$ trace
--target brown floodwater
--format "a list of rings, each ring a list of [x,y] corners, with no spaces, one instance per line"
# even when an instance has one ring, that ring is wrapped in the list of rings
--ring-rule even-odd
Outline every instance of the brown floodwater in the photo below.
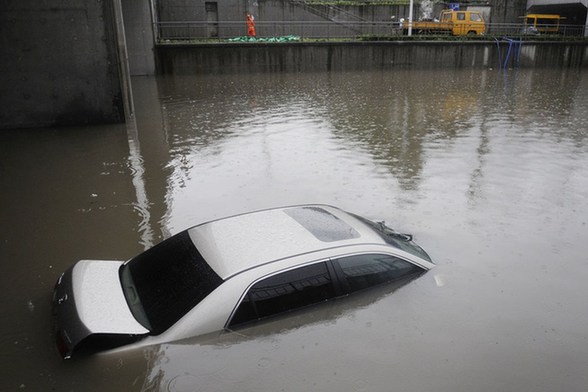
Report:
[[[580,70],[458,70],[198,76],[134,77],[135,122],[122,125],[5,131],[0,133],[0,206],[1,313],[0,390],[65,391],[449,391],[586,391],[588,379],[588,75]],[[386,287],[231,333],[222,333],[130,351],[61,360],[53,343],[50,303],[53,285],[61,272],[81,258],[125,260],[172,234],[203,221],[255,209],[312,202],[332,204],[365,216],[382,219],[400,231],[412,233],[437,263],[436,268],[401,287]]]

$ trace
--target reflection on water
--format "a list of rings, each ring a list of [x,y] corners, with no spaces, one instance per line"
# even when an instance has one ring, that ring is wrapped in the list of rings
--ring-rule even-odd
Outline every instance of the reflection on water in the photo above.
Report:
[[[588,80],[582,71],[524,70],[503,73],[489,70],[402,71],[382,72],[185,76],[133,79],[136,127],[121,126],[9,131],[0,134],[0,175],[3,224],[0,228],[1,285],[4,291],[0,308],[8,321],[0,326],[1,359],[9,376],[1,377],[0,389],[57,390],[377,390],[463,391],[482,390],[581,391],[588,383],[584,364],[588,354],[586,299],[588,274],[588,144]],[[290,328],[279,321],[241,335],[229,335],[62,363],[53,348],[49,315],[51,289],[60,272],[80,258],[126,259],[175,232],[203,221],[254,209],[308,202],[330,203],[363,215],[386,220],[393,228],[412,233],[438,264],[433,271],[372,303],[337,313],[317,312],[318,320]]]
[[[337,201],[355,196],[367,212],[394,194],[404,194],[398,188],[407,191],[406,203],[414,202],[420,191],[428,148],[451,148],[459,139],[464,147],[474,149],[471,157],[477,160],[469,179],[469,195],[474,198],[479,192],[479,179],[483,175],[486,156],[496,143],[509,143],[508,138],[528,136],[531,142],[541,142],[536,137],[545,135],[584,142],[587,119],[581,112],[587,93],[580,87],[581,73],[554,77],[548,71],[524,74],[502,75],[488,71],[404,73],[310,74],[303,78],[286,75],[209,78],[203,81],[188,77],[159,80],[165,134],[170,135],[171,200],[172,208],[189,220],[195,218],[190,207],[221,198],[234,206],[234,212],[246,209],[261,198],[260,208],[284,199],[288,202],[315,201],[327,192],[329,199]],[[232,196],[236,192],[245,197],[255,193],[254,199],[235,206]],[[297,192],[293,195],[288,188],[296,182]],[[372,188],[373,200],[363,191]],[[170,218],[170,223],[175,230],[177,219]]]
[[[140,144],[138,136],[137,127],[134,119],[130,119],[127,128],[127,132],[129,136],[129,156],[128,165],[131,173],[132,183],[136,193],[136,197],[135,210],[141,218],[138,228],[139,233],[141,233],[141,243],[146,250],[155,245],[153,241],[153,233],[151,225],[150,205],[145,187],[144,174],[145,176],[144,161],[141,155]]]
[[[182,391],[188,380],[199,380],[199,385],[206,385],[205,391],[210,386],[219,391],[241,391],[246,384],[245,390],[255,389],[259,379],[263,377],[263,383],[278,385],[283,383],[284,374],[272,374],[275,369],[287,366],[287,362],[301,362],[319,343],[309,339],[320,339],[320,344],[341,345],[339,331],[354,331],[357,335],[356,344],[363,345],[361,337],[366,335],[361,332],[379,322],[390,323],[386,318],[377,321],[373,312],[375,304],[381,308],[393,306],[393,293],[419,277],[413,276],[367,291],[356,293],[344,298],[333,300],[313,307],[295,311],[272,319],[230,332],[217,333],[145,349],[145,354],[149,359],[149,372],[144,382],[148,389]],[[291,389],[300,390],[314,389],[301,378],[291,379]],[[338,349],[348,350],[355,344],[350,341]],[[331,383],[332,377],[320,377],[320,383]],[[374,352],[364,354],[374,355]]]

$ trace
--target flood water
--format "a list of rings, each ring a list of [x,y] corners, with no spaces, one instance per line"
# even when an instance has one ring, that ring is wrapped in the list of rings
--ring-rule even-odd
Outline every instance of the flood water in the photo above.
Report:
[[[450,391],[586,391],[588,384],[588,76],[584,71],[540,70],[469,70],[191,76],[133,78],[136,124],[107,126],[8,131],[0,133],[0,256],[2,266],[0,390],[67,391]],[[250,210],[300,203],[325,203],[386,222],[402,232],[411,232],[437,263],[437,268],[396,290],[386,288],[235,333],[224,333],[128,352],[61,360],[53,344],[50,303],[52,288],[60,273],[80,258],[125,260],[174,233],[200,222]]]

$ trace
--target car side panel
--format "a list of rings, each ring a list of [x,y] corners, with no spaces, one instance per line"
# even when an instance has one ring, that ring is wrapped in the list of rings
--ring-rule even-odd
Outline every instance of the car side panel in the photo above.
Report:
[[[160,335],[148,337],[137,344],[141,346],[175,341],[221,330],[226,327],[233,313],[237,308],[248,289],[259,280],[284,271],[301,266],[334,258],[365,253],[381,253],[393,255],[406,260],[426,270],[431,269],[435,265],[403,251],[384,244],[363,244],[361,245],[345,246],[297,256],[280,260],[247,270],[228,279],[169,329]]]
[[[155,344],[183,339],[221,330],[225,327],[231,315],[240,302],[242,297],[251,285],[262,278],[278,272],[317,261],[323,261],[328,259],[329,250],[286,259],[247,270],[227,280],[168,330],[160,335],[146,338],[141,344]]]

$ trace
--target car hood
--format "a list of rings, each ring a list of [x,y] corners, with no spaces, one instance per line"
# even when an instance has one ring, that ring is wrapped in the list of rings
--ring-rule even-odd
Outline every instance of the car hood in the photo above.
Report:
[[[94,260],[81,260],[63,274],[57,283],[54,295],[54,308],[58,345],[63,357],[69,357],[81,342],[92,335],[99,335],[104,338],[123,335],[130,336],[143,335],[150,332],[133,317],[126,300],[120,283],[119,272],[122,262],[118,261]]]

